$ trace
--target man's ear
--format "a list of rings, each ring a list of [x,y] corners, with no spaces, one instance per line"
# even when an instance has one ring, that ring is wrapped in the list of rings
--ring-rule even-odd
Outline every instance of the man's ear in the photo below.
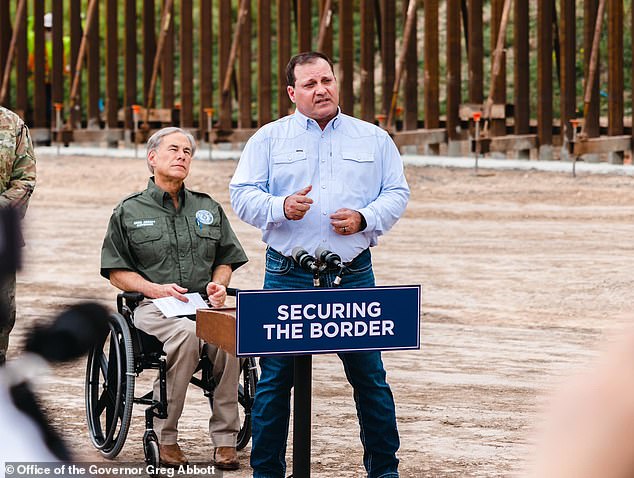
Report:
[[[289,97],[293,104],[294,102],[295,104],[295,94],[294,87],[290,86],[287,86],[287,92]]]
[[[148,153],[147,158],[148,163],[154,168],[156,165],[156,152],[157,151],[153,150]]]

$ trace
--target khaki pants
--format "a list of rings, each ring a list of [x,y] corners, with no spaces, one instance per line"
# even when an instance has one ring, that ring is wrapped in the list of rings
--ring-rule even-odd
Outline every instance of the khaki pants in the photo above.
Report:
[[[195,321],[181,317],[166,318],[150,300],[143,300],[134,313],[134,323],[137,328],[156,337],[164,344],[163,348],[166,354],[167,376],[167,419],[155,419],[155,430],[161,444],[175,444],[178,438],[178,421],[181,415],[189,382],[199,362],[204,342],[195,335]],[[209,432],[214,447],[235,447],[237,434],[240,426],[238,411],[238,388],[240,372],[240,360],[212,344],[208,344],[206,350],[213,367],[213,375],[217,385],[214,395],[212,415],[209,421]],[[154,398],[159,399],[159,378],[154,381]]]
[[[16,315],[15,292],[16,294],[16,277],[14,272],[0,281],[0,365],[5,363],[9,340],[9,335],[15,323]]]

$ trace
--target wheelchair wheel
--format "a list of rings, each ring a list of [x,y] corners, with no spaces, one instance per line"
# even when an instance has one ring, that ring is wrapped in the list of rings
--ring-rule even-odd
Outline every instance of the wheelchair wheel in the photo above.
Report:
[[[255,391],[258,378],[256,362],[254,358],[250,357],[243,361],[242,368],[242,379],[239,388],[238,395],[240,418],[242,424],[237,437],[237,450],[243,449],[248,443],[251,437],[251,412],[255,395]]]
[[[160,463],[160,455],[158,439],[154,431],[152,430],[146,430],[143,439],[143,445],[146,465],[150,466],[154,470],[158,470]],[[150,474],[151,477],[158,476],[158,474]]]
[[[134,394],[134,384],[135,378],[133,348],[129,327],[123,315],[116,313],[110,316],[110,331],[102,343],[94,347],[89,354],[87,364],[85,392],[86,413],[91,441],[104,457],[111,459],[117,456],[124,444],[130,425]]]

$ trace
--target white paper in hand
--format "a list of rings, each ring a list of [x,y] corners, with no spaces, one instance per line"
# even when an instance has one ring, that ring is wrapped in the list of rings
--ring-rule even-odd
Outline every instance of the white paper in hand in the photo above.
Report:
[[[198,308],[208,308],[208,305],[204,301],[201,295],[197,293],[188,293],[183,295],[188,298],[188,302],[181,301],[174,297],[168,297],[153,299],[153,302],[166,317],[174,317],[188,315],[195,315]]]

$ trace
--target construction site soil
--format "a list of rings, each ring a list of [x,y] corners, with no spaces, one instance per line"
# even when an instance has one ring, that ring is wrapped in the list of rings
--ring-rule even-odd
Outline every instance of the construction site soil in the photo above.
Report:
[[[569,374],[593,362],[603,341],[631,322],[634,197],[633,178],[616,175],[572,175],[531,171],[491,171],[475,176],[471,170],[411,167],[405,168],[412,195],[406,213],[373,251],[377,285],[422,284],[421,350],[384,352],[383,356],[396,404],[400,437],[400,474],[404,477],[522,476],[533,454],[534,436],[547,395]],[[18,275],[18,321],[12,337],[9,359],[17,360],[27,329],[47,320],[77,301],[94,300],[114,310],[116,290],[99,275],[100,249],[109,216],[116,203],[130,193],[145,188],[148,173],[143,160],[60,156],[41,156],[38,161],[38,183],[25,220],[24,266]],[[313,365],[312,476],[344,478],[365,476],[356,414],[351,390],[337,355],[315,355]],[[84,411],[85,359],[49,370],[37,387],[52,422],[73,449],[79,461],[106,461],[91,446]],[[228,186],[236,161],[196,161],[187,186],[211,193],[224,207],[251,261],[235,273],[231,285],[247,290],[262,287],[265,249],[259,231],[237,219],[229,204]],[[207,432],[208,403],[197,388],[190,388],[180,428],[180,443],[192,463],[209,463],[213,454]],[[143,462],[144,406],[135,406],[130,434],[117,462]],[[223,475],[234,478],[250,477],[249,445],[239,453],[241,469]],[[147,371],[137,379],[137,395],[149,389],[153,374]],[[287,456],[291,473],[292,435]]]

